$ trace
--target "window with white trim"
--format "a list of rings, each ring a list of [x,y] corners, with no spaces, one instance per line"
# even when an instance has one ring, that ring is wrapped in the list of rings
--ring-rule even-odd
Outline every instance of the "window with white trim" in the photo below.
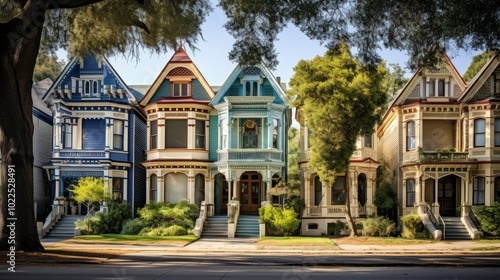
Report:
[[[113,149],[119,150],[123,150],[124,146],[124,132],[123,134],[124,130],[123,121],[121,120],[114,120],[113,127]]]
[[[171,96],[174,97],[186,97],[191,96],[191,92],[190,91],[191,86],[190,83],[184,82],[186,83],[181,83],[175,82],[171,84]]]

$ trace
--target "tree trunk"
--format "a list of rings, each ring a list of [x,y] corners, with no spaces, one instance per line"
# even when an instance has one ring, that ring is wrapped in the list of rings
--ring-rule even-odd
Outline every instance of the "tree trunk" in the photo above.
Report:
[[[346,173],[346,181],[347,185],[346,192],[346,207],[345,214],[347,223],[350,230],[350,237],[358,237],[357,232],[354,221],[353,221],[351,213],[350,204],[350,184],[348,183],[350,178],[349,179],[348,173],[349,175],[349,170],[347,170]]]
[[[40,44],[41,32],[45,18],[45,10],[39,6],[27,4],[23,12],[17,17],[6,23],[0,24],[0,149],[1,156],[0,173],[0,228],[1,232],[0,241],[0,250],[10,250],[11,246],[15,246],[15,250],[30,251],[42,251],[43,249],[38,237],[34,212],[33,165],[33,129],[31,92],[33,71]]]

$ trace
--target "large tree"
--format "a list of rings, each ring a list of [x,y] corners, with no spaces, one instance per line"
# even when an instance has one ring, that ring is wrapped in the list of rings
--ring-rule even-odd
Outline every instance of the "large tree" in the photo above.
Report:
[[[60,73],[65,62],[59,60],[56,54],[52,53],[48,50],[41,50],[37,58],[34,70],[33,78],[33,82],[39,82],[47,78],[49,78],[54,82],[57,77]]]
[[[312,133],[310,137],[311,147],[311,156],[308,164],[318,175],[324,187],[332,187],[338,174],[345,174],[347,178],[351,156],[356,148],[356,140],[361,135],[373,133],[374,126],[379,119],[387,98],[387,88],[383,85],[387,75],[387,71],[384,64],[376,66],[363,64],[352,56],[348,46],[341,42],[334,48],[327,51],[324,57],[316,57],[310,61],[301,60],[294,69],[295,72],[290,82],[291,88],[287,94],[291,97],[296,97],[294,105],[303,111],[307,125]],[[350,214],[349,195],[350,183],[345,187],[346,218],[351,231],[351,235],[355,235],[356,231]],[[349,178],[345,181],[349,183]]]
[[[0,0],[0,93],[0,152],[1,156],[0,179],[0,250],[9,249],[12,244],[8,243],[9,230],[8,226],[8,201],[7,194],[9,174],[15,178],[15,213],[16,220],[15,244],[16,250],[43,250],[37,234],[34,212],[33,183],[33,131],[31,89],[35,63],[41,44],[46,49],[68,48],[72,55],[83,56],[89,52],[99,55],[118,53],[136,54],[143,48],[162,51],[176,46],[180,37],[189,45],[193,45],[201,35],[200,26],[211,9],[209,0],[138,0],[134,1],[114,0]],[[7,166],[15,166],[8,170]]]
[[[482,68],[488,61],[494,53],[491,51],[484,51],[484,52],[473,57],[473,59],[471,63],[468,67],[465,73],[464,72],[463,78],[466,82],[470,82]]]
[[[406,51],[410,57],[409,64],[410,68],[415,69],[419,66],[431,66],[439,61],[435,54],[443,49],[451,51],[459,49],[500,49],[500,5],[495,0],[421,0],[417,1],[397,0],[247,0],[243,1],[227,0],[219,0],[229,19],[225,27],[237,39],[229,56],[243,63],[257,62],[263,59],[272,67],[277,64],[275,44],[279,34],[288,23],[295,25],[311,39],[316,39],[331,47],[342,41],[358,50],[358,57],[364,62],[374,63],[380,61],[380,56],[376,53],[381,46]]]

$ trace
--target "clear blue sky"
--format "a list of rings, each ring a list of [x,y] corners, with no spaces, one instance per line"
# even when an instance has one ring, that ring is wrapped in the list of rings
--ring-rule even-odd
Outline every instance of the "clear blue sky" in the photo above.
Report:
[[[204,40],[199,40],[196,46],[199,50],[193,50],[185,47],[188,54],[197,66],[209,84],[213,86],[222,85],[236,65],[228,59],[228,54],[232,47],[234,40],[226,31],[223,26],[227,19],[222,10],[215,8],[201,28]],[[294,25],[289,25],[279,36],[276,46],[278,53],[279,66],[273,72],[276,77],[280,76],[283,82],[288,82],[293,74],[293,68],[300,59],[311,59],[317,55],[324,55],[326,47],[321,46],[319,41],[311,40],[304,35]],[[147,51],[142,54],[138,62],[133,58],[127,61],[122,55],[107,58],[128,85],[151,85],[175,51],[171,51],[160,55]],[[461,52],[448,54],[460,74],[464,73],[472,60],[473,56],[481,51],[470,52],[460,51]],[[406,76],[412,76],[411,71],[405,67],[408,57],[404,52],[381,50],[380,55],[389,63],[398,63],[407,70]]]

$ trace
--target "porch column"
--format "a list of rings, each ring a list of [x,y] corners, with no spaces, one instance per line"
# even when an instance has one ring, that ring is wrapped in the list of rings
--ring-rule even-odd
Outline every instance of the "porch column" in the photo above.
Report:
[[[157,191],[157,195],[156,202],[160,202],[164,201],[164,193],[167,191],[163,189],[165,188],[165,187],[163,183],[163,176],[157,176],[157,183],[156,181],[157,186],[156,187]]]
[[[228,201],[232,199],[232,193],[233,193],[232,191],[233,181],[231,180],[226,181],[228,182]]]
[[[235,180],[234,182],[233,180],[233,196],[236,197],[236,200],[241,200],[237,197],[239,196],[237,190],[237,188],[239,180]]]
[[[304,192],[305,208],[307,208],[311,206],[310,199],[310,182],[309,178],[304,178]],[[307,176],[309,175],[306,172]]]
[[[434,201],[432,209],[434,216],[438,217],[439,215],[439,210],[440,206],[438,200],[438,193],[439,187],[438,189],[439,179],[435,179],[435,199],[434,197],[435,203]]]
[[[60,196],[60,179],[58,175],[55,180],[55,194],[54,198]]]
[[[266,190],[264,200],[267,201],[271,201],[271,197],[269,195],[269,191],[271,187],[271,183],[268,179],[268,181],[265,181]]]
[[[187,196],[189,203],[195,203],[195,177],[188,177],[187,180]]]

